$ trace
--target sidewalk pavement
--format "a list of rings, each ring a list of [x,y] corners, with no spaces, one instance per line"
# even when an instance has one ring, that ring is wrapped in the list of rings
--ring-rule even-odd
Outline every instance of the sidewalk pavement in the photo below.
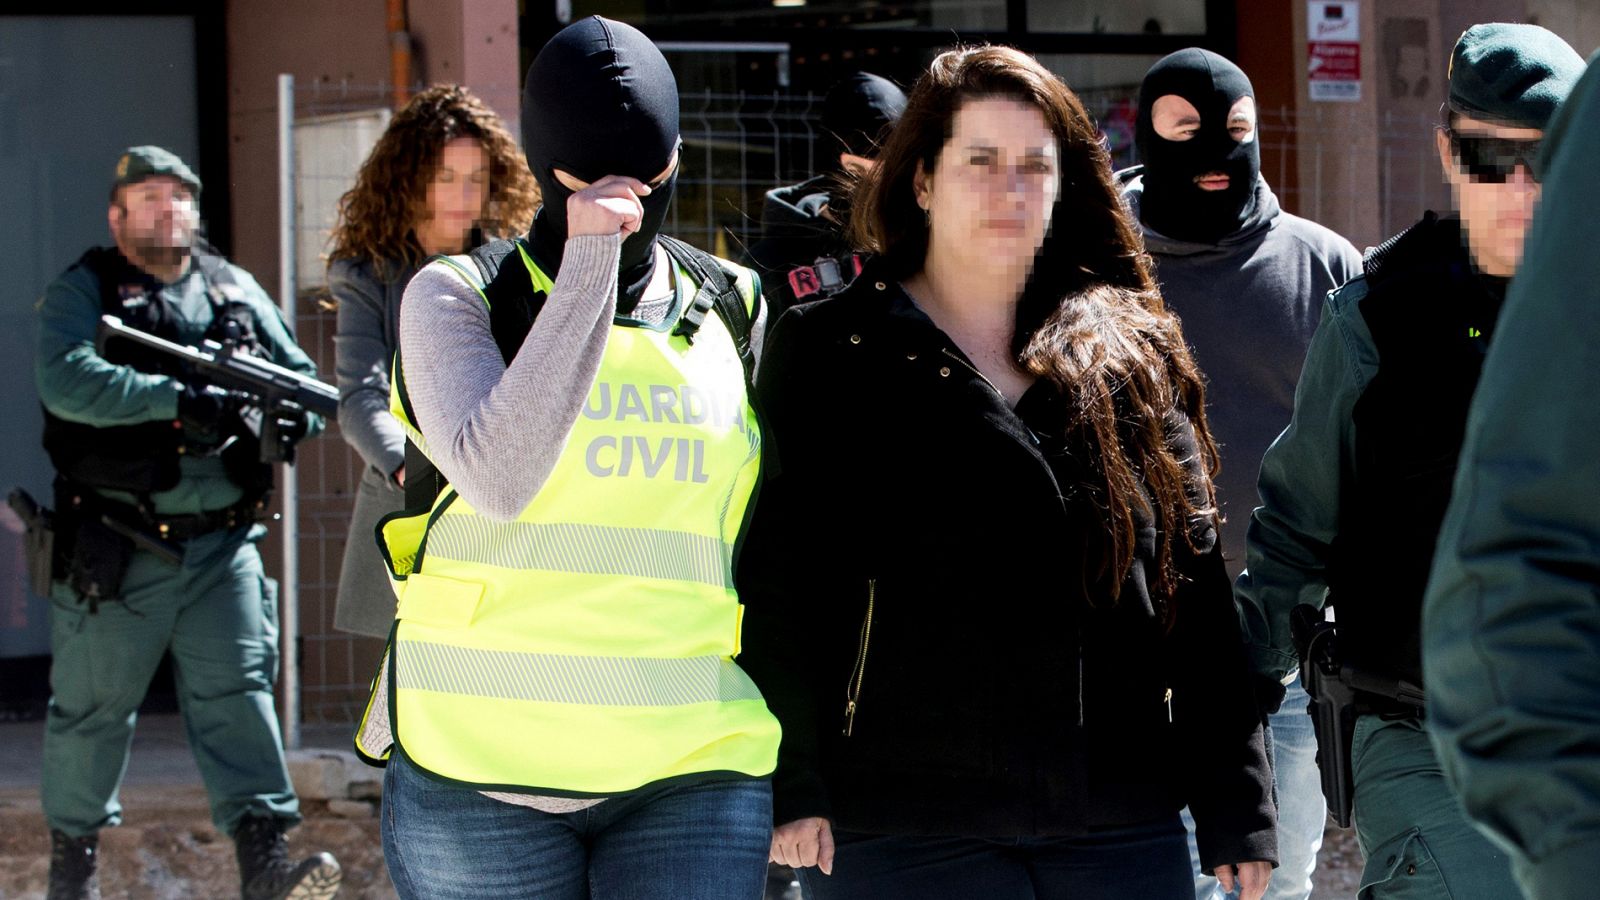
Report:
[[[178,715],[142,715],[136,728],[129,765],[121,793],[125,824],[102,832],[101,879],[105,899],[231,898],[239,893],[232,843],[212,826],[205,793]],[[376,814],[381,772],[359,762],[350,750],[349,728],[317,726],[302,729],[303,748],[289,753],[290,768],[306,822],[289,833],[291,854],[323,849],[333,852],[345,870],[343,900],[385,900],[396,897],[384,867]],[[0,900],[43,898],[48,869],[49,840],[39,801],[44,722],[0,723]]]

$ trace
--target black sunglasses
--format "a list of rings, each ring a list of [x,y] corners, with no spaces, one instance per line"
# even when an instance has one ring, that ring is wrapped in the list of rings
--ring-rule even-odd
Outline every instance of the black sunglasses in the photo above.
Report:
[[[1519,162],[1526,166],[1534,182],[1540,181],[1542,174],[1539,163],[1541,140],[1517,140],[1485,136],[1463,135],[1453,129],[1447,128],[1454,156],[1460,169],[1474,181],[1485,183],[1503,183],[1509,179]]]

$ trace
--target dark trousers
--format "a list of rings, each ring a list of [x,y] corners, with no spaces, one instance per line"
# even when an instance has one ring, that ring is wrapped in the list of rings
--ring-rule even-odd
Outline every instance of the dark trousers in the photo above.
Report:
[[[956,837],[907,837],[835,832],[836,852],[832,876],[814,868],[798,869],[806,900],[929,900],[933,898],[977,898],[988,900],[1192,900],[1194,893],[1185,834],[1178,812],[1162,820],[1077,837],[988,839]]]

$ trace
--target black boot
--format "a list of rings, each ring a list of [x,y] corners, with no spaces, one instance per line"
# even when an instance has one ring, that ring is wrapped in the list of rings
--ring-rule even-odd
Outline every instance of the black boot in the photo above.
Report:
[[[293,864],[288,857],[284,820],[276,817],[245,816],[234,833],[243,900],[331,900],[338,892],[342,875],[339,865],[331,854],[320,852]]]
[[[58,830],[51,830],[51,851],[47,900],[101,900],[96,872],[98,857],[98,835],[73,838]]]

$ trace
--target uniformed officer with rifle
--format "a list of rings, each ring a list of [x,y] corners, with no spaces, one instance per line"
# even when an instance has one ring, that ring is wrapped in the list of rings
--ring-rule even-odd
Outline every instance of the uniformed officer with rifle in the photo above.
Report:
[[[322,430],[313,364],[256,280],[197,238],[200,180],[180,158],[159,147],[127,149],[117,164],[107,217],[115,246],[92,249],[48,286],[38,305],[36,382],[45,413],[44,444],[57,473],[53,514],[17,498],[36,513],[29,544],[43,554],[34,567],[49,588],[53,663],[43,766],[43,803],[52,838],[49,898],[98,898],[97,833],[123,818],[118,796],[139,706],[162,656],[170,652],[188,739],[209,794],[213,823],[235,843],[245,898],[333,897],[340,879],[338,863],[325,852],[292,862],[283,833],[300,818],[275,716],[273,689],[278,667],[277,584],[265,575],[257,548],[272,487],[272,462],[289,458],[295,442]],[[195,349],[212,340],[217,358],[249,353],[280,371],[242,365],[278,384],[280,389],[205,375],[200,362],[109,333],[97,348],[97,335],[107,314],[133,330]],[[53,541],[41,534],[47,515]]]

